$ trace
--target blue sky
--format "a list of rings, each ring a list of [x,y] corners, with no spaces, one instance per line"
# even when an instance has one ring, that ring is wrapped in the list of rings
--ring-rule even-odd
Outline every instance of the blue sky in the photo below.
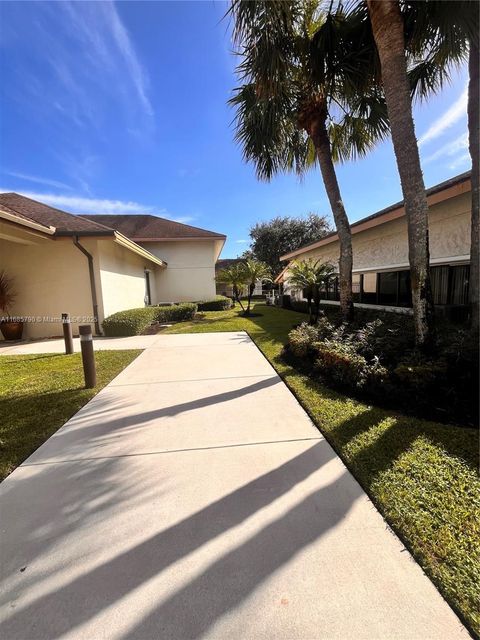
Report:
[[[257,182],[252,166],[243,163],[240,148],[234,143],[231,122],[234,114],[226,103],[236,82],[228,23],[222,20],[227,4],[208,0],[196,2],[0,2],[1,109],[0,114],[0,191],[16,191],[74,213],[152,213],[228,234],[228,241],[222,257],[236,256],[248,246],[248,229],[253,223],[280,215],[330,214],[320,175],[314,170],[301,181],[294,175],[280,175],[269,183]],[[466,69],[460,69],[444,92],[414,110],[426,185],[430,186],[470,168],[466,136]],[[377,147],[366,159],[337,167],[348,216],[352,222],[402,198],[390,140]]]

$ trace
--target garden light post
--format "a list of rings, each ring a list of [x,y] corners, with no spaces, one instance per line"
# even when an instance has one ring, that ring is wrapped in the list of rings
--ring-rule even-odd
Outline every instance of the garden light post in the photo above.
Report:
[[[94,355],[92,331],[90,325],[80,325],[79,328],[81,352],[85,383],[85,388],[92,388],[96,386],[96,372]]]
[[[74,354],[73,337],[72,332],[71,321],[68,313],[62,313],[63,332],[65,344],[65,354]]]

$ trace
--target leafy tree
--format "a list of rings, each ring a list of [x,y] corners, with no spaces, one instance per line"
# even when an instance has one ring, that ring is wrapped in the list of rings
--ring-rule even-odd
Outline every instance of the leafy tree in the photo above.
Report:
[[[232,291],[234,300],[239,303],[243,311],[245,311],[245,309],[240,298],[241,294],[242,294],[247,282],[244,267],[242,263],[237,263],[220,271],[216,276],[218,281],[232,287]]]
[[[310,213],[307,217],[303,218],[290,216],[276,217],[269,221],[255,224],[250,230],[251,246],[249,250],[250,256],[257,260],[264,262],[269,266],[273,274],[277,274],[282,268],[280,260],[281,256],[302,246],[320,239],[332,231],[329,223],[325,216]]]
[[[239,264],[243,277],[243,281],[247,287],[247,306],[246,311],[244,308],[244,313],[247,317],[250,315],[251,305],[251,301],[257,281],[271,281],[271,271],[267,264],[251,259],[246,259],[245,262]]]
[[[345,319],[351,319],[353,312],[352,283],[352,249],[350,228],[336,176],[334,162],[347,160],[366,153],[376,141],[387,133],[386,114],[379,90],[373,82],[374,48],[364,45],[369,31],[354,12],[348,14],[341,3],[330,3],[330,10],[321,11],[321,2],[232,0],[230,11],[235,20],[235,35],[243,61],[237,67],[242,83],[229,103],[236,108],[236,139],[242,145],[245,159],[254,163],[258,178],[267,180],[280,171],[295,171],[301,175],[315,163],[319,165],[339,237],[340,302]]]

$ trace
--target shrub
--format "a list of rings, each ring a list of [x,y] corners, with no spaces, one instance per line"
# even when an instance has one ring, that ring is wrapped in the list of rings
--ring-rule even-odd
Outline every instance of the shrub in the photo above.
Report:
[[[370,362],[363,356],[359,354],[353,343],[334,340],[327,340],[315,344],[317,356],[315,363],[315,369],[323,379],[329,381],[342,388],[363,389],[368,389],[372,391],[388,377],[388,370],[381,365],[379,359],[375,358]]]
[[[304,322],[290,331],[288,335],[288,346],[292,355],[299,358],[306,358],[308,355],[313,356],[314,351],[313,346],[319,339],[319,333],[317,327]]]
[[[103,328],[105,335],[109,337],[118,336],[129,336],[141,334],[155,319],[158,309],[155,307],[145,307],[121,311],[113,314],[103,321]]]
[[[127,336],[140,335],[154,322],[158,322],[162,323],[183,321],[193,319],[197,311],[197,305],[193,303],[182,303],[177,305],[162,306],[153,306],[126,310],[118,312],[106,318],[103,322],[103,328],[105,335],[109,337],[120,336]]]
[[[167,307],[156,307],[156,314],[154,320],[160,323],[176,322],[190,320],[194,318],[198,308],[196,303],[191,303],[187,302],[185,303],[181,303]]]
[[[197,302],[198,307],[198,311],[204,312],[205,311],[217,311],[228,310],[233,306],[233,302],[231,298],[221,295],[217,295],[214,299],[202,301]]]
[[[290,331],[288,335],[288,349],[292,355],[298,358],[303,358],[308,357],[313,358],[316,353],[316,343],[334,337],[338,331],[325,317],[321,317],[318,322],[314,325],[304,322]]]

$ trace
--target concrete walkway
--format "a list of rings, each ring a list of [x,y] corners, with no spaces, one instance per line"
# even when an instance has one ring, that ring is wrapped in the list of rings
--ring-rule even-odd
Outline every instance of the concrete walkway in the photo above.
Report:
[[[391,534],[371,502],[245,333],[159,335],[139,357],[38,450],[3,483],[0,511],[2,525],[1,564],[3,583],[1,637],[7,640],[99,639],[180,640],[195,638],[235,639],[444,639],[469,638],[465,629],[396,537]]]
[[[53,339],[31,340],[27,340],[16,342],[0,340],[0,355],[18,355],[52,353],[64,353],[65,349],[65,344],[63,338],[53,338]],[[142,335],[138,336],[110,338],[102,337],[94,337],[94,350],[145,349],[153,345],[158,338],[158,335]],[[80,341],[78,337],[73,339],[74,347],[74,352],[80,352]]]

